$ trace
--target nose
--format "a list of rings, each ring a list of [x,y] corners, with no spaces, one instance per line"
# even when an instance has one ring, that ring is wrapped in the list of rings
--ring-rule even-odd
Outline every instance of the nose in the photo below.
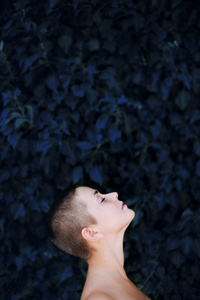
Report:
[[[118,193],[116,192],[111,192],[113,193],[109,193],[109,195],[108,195],[111,200],[116,201],[118,200]]]

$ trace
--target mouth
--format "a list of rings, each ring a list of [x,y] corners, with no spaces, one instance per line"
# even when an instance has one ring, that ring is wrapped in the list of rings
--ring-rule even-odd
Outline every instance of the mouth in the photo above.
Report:
[[[126,207],[128,206],[122,202],[122,207],[121,208],[122,210]]]

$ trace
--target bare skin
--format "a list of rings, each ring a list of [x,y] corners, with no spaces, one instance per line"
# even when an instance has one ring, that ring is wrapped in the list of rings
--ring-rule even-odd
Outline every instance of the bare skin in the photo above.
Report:
[[[123,240],[125,231],[135,215],[134,211],[123,205],[123,202],[118,200],[118,193],[111,193],[103,195],[99,193],[94,196],[94,190],[86,187],[78,187],[78,193],[87,193],[88,209],[89,213],[95,217],[97,221],[97,225],[91,225],[90,228],[86,228],[82,231],[82,235],[93,249],[92,254],[88,260],[88,271],[86,281],[82,293],[81,300],[151,300],[147,296],[138,289],[128,278],[124,269],[124,263]]]

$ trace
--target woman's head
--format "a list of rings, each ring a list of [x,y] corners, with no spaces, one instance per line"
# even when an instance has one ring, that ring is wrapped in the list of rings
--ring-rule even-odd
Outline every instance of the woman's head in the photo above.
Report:
[[[123,207],[123,202],[119,200],[117,192],[102,194],[96,190],[85,186],[81,186],[73,189],[67,193],[53,204],[47,216],[47,226],[50,240],[61,249],[68,253],[86,260],[90,257],[94,248],[94,243],[104,238],[117,233],[126,229],[136,214],[125,205]]]
[[[87,211],[87,207],[85,203],[80,203],[76,198],[76,188],[74,188],[65,192],[54,202],[47,215],[46,221],[47,225],[47,230],[49,239],[59,248],[68,253],[72,255],[77,256],[85,260],[87,260],[90,255],[90,250],[86,240],[82,237],[81,233],[82,229],[86,226],[90,226],[92,223],[96,223],[96,220],[89,215]]]

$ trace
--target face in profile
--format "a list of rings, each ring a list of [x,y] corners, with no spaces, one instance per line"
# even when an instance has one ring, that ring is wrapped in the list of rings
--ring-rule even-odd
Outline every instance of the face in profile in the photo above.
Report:
[[[98,228],[104,235],[115,233],[119,232],[126,229],[135,216],[135,212],[131,209],[126,206],[122,201],[118,199],[118,194],[115,192],[104,194],[102,194],[98,191],[89,187],[81,186],[76,189],[76,199],[86,204],[87,208],[89,214],[96,219]]]

